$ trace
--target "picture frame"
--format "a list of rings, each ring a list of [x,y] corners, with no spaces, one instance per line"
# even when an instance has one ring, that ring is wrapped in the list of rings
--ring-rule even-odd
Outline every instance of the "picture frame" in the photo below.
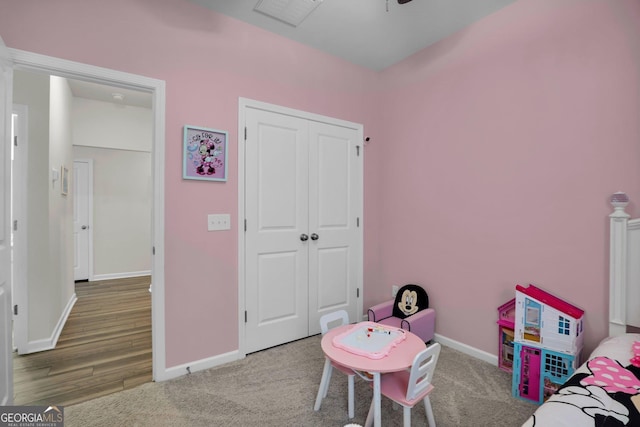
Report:
[[[69,187],[69,169],[63,165],[61,167],[61,174],[60,172],[61,180],[61,193],[64,197],[68,195]]]
[[[228,136],[228,132],[216,129],[189,125],[185,125],[183,132],[183,179],[199,180],[206,181],[219,181],[223,182],[227,181],[227,176],[228,170],[227,166],[228,152],[227,148]]]

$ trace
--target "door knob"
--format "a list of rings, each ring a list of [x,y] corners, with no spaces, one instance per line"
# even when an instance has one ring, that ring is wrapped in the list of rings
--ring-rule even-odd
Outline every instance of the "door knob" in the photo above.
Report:
[[[312,233],[311,235],[311,239],[314,240],[314,241],[319,239],[319,235],[315,233]]]
[[[308,235],[304,234],[301,234],[300,236],[300,240],[303,241],[307,241],[308,239]]]
[[[84,230],[88,228],[88,226],[84,225],[80,227],[82,228],[80,229]]]

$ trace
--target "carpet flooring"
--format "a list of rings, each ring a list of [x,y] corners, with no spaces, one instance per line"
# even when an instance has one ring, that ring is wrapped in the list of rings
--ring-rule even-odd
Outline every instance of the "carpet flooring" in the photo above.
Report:
[[[367,382],[357,377],[355,387],[355,419],[349,420],[347,414],[347,385],[346,376],[334,370],[328,393],[319,412],[313,410],[317,390],[322,373],[324,360],[319,335],[252,354],[241,360],[168,381],[144,384],[132,389],[71,406],[65,408],[65,427],[82,426],[169,426],[173,427],[216,426],[344,426],[350,423],[364,424],[371,400],[372,392]],[[475,426],[507,427],[520,426],[538,407],[511,396],[511,375],[491,365],[443,345],[433,381],[435,388],[430,397],[437,425],[441,427],[454,426]],[[391,402],[382,397],[382,425],[393,427],[402,425],[402,408],[394,409]],[[421,403],[412,409],[412,426],[427,426],[424,407]]]

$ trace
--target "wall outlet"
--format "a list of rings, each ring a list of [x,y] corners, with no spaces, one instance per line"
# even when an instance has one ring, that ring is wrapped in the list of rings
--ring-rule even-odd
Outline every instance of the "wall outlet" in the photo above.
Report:
[[[395,285],[393,285],[392,288],[392,296],[394,297],[396,296],[399,289],[399,286]]]
[[[226,230],[230,230],[230,214],[208,214],[208,231]]]

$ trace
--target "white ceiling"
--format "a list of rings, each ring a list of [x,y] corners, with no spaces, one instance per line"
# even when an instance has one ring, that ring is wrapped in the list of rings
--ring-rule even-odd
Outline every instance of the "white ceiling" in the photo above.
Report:
[[[253,10],[260,0],[190,0],[218,12],[318,49],[351,62],[373,70],[381,70],[452,34],[474,22],[514,2],[516,0],[414,0],[402,5],[395,0],[388,0],[388,13],[386,0],[270,0],[274,3],[286,5],[300,3],[321,2],[297,28]]]
[[[402,60],[414,53],[452,34],[470,24],[517,0],[414,0],[402,5],[395,0],[388,0],[271,0],[274,4],[321,3],[297,26],[293,26],[253,10],[260,0],[190,0],[215,11],[328,53],[373,70],[381,70]],[[146,108],[151,108],[151,94],[69,79],[73,96]],[[122,101],[114,99],[113,93],[120,93],[125,97]]]

